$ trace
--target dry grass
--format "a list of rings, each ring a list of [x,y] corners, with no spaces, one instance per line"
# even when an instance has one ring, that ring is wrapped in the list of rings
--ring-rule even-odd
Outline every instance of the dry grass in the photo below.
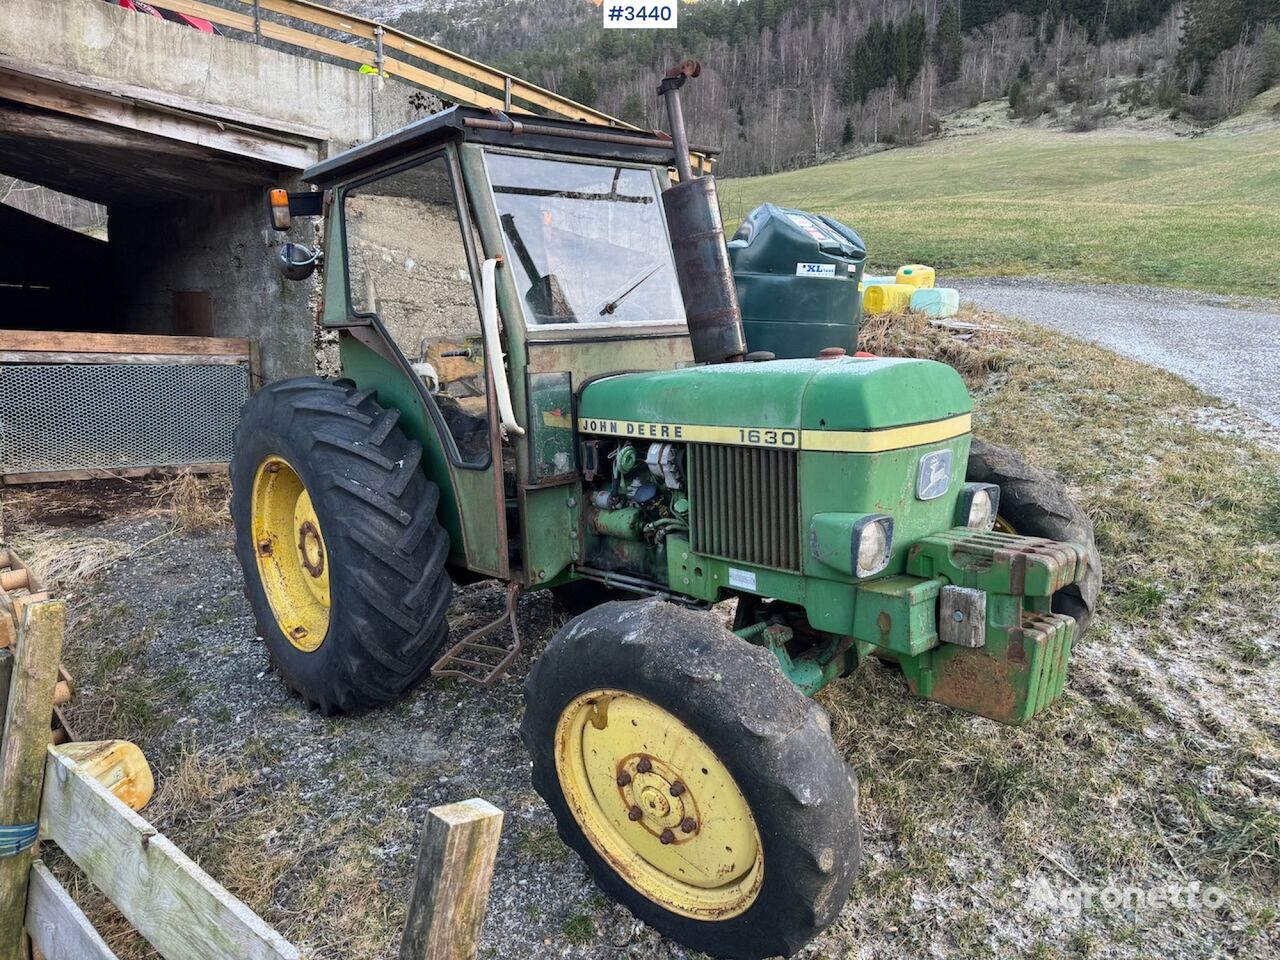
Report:
[[[933,323],[923,314],[907,311],[866,316],[859,331],[858,349],[877,354],[941,360],[956,368],[971,386],[989,373],[1006,368],[1012,361],[1012,339],[1000,316],[988,311],[978,311],[967,306],[955,320],[974,325],[974,330],[959,330]]]
[[[223,475],[198,475],[188,470],[163,479],[152,481],[149,493],[157,500],[156,513],[165,518],[175,530],[184,533],[199,532],[230,523],[230,487],[228,478]]]
[[[119,542],[99,537],[78,535],[67,530],[43,530],[26,532],[15,536],[8,543],[32,569],[47,587],[63,592],[73,590],[88,581],[119,560],[134,553],[128,546]]]

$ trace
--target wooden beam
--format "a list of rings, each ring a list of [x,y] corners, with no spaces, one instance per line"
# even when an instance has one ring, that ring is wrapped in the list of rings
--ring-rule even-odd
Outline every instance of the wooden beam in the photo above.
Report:
[[[13,673],[0,753],[0,824],[16,825],[34,822],[39,816],[54,692],[65,631],[66,605],[64,601],[46,601],[25,607],[14,656]],[[25,924],[28,879],[32,857],[30,849],[16,855],[0,857],[0,960],[22,960],[26,957]]]
[[[41,836],[56,843],[166,960],[299,960],[299,951],[195,864],[167,838],[94,779],[79,770],[73,760],[49,749],[46,758],[46,783],[40,814]]]
[[[502,811],[480,798],[430,809],[423,830],[406,924],[400,951],[400,960],[470,960],[475,957],[485,916],[503,819]]]
[[[209,365],[248,365],[248,356],[111,353],[72,353],[0,350],[0,364],[146,364]]]
[[[251,351],[251,340],[239,338],[212,338],[108,333],[60,332],[28,330],[0,330],[0,351],[41,351],[73,353],[184,355],[230,356],[240,360],[247,360]]]
[[[184,472],[203,474],[227,473],[229,465],[225,462],[127,467],[107,467],[4,473],[0,473],[0,486],[12,486],[24,484],[146,477],[150,478],[168,476]]]
[[[33,946],[48,960],[118,960],[114,954],[67,892],[40,860],[32,863],[25,925]]]

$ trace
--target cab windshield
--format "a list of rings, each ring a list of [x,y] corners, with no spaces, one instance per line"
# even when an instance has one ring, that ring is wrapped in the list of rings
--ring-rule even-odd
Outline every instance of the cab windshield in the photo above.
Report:
[[[685,322],[685,317],[656,180],[650,169],[547,159],[500,153],[486,153],[486,163],[506,248],[528,325]]]

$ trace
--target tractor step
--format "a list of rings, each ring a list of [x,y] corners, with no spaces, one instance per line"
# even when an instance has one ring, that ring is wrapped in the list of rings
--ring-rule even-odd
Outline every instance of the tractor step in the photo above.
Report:
[[[494,621],[470,633],[447,650],[432,667],[431,674],[436,677],[455,677],[486,688],[491,687],[508,672],[523,647],[517,624],[517,601],[524,588],[520,584],[513,582],[507,585],[504,612]],[[482,642],[509,623],[512,641],[508,646]]]

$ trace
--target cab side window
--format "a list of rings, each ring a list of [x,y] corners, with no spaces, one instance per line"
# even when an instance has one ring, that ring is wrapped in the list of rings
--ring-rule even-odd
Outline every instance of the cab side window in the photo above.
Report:
[[[343,207],[351,307],[356,313],[375,314],[434,397],[464,465],[487,464],[490,452],[486,385],[479,314],[463,232],[473,230],[469,217],[459,217],[448,164],[444,156],[439,156],[346,191]]]

